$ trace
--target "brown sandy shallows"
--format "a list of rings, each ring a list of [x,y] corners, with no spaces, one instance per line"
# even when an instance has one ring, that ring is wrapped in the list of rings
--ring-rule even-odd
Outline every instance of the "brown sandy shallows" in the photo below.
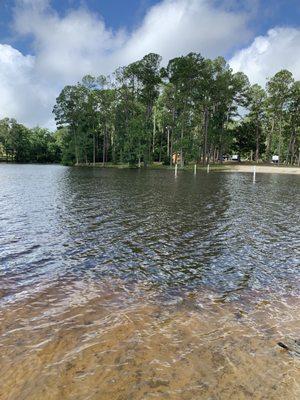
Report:
[[[161,399],[184,400],[206,399],[239,400],[247,399],[260,400],[295,400],[300,398],[300,361],[278,347],[275,343],[286,335],[295,335],[299,327],[297,319],[300,309],[300,300],[295,298],[270,301],[261,299],[255,292],[242,305],[240,301],[225,303],[209,293],[201,292],[173,304],[161,304],[141,293],[135,297],[130,293],[107,291],[94,288],[90,291],[76,288],[76,295],[64,294],[57,288],[22,303],[7,305],[0,313],[0,371],[0,400],[124,400]]]
[[[215,170],[218,172],[236,172],[253,173],[253,170],[254,166],[256,167],[256,173],[284,174],[300,175],[300,167],[290,167],[280,166],[256,165],[244,165],[238,164],[234,165],[233,164],[229,165],[224,165],[224,168],[221,167]]]

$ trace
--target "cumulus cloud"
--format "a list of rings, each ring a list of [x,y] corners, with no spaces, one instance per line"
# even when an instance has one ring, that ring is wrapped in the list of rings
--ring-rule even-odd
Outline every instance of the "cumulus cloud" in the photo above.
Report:
[[[7,116],[13,117],[30,126],[39,125],[54,128],[54,122],[51,113],[56,97],[64,85],[76,83],[86,74],[110,74],[116,67],[127,64],[140,58],[151,51],[161,54],[165,62],[169,59],[192,51],[202,53],[205,57],[225,56],[235,48],[240,48],[249,38],[250,33],[247,28],[247,18],[253,17],[247,7],[257,4],[258,0],[245,0],[241,9],[239,0],[164,0],[149,9],[140,25],[132,32],[109,29],[100,15],[91,12],[86,8],[69,9],[63,16],[52,9],[50,0],[15,0],[14,25],[14,34],[30,40],[32,45],[32,55],[25,55],[7,44],[0,44],[0,118]],[[285,68],[293,72],[296,79],[300,79],[300,29],[279,27],[269,30],[266,35],[255,38],[250,46],[237,51],[231,59],[230,64],[235,71],[244,71],[253,83],[265,84],[266,78],[271,76],[279,70]]]
[[[35,66],[35,57],[28,55],[24,57],[19,51],[8,45],[0,45],[0,117],[14,117],[21,121],[31,124],[35,121],[37,116],[39,120],[49,127],[54,125],[49,110],[49,106],[48,97],[55,96],[52,89],[43,83],[42,79],[37,80],[34,72]]]
[[[213,8],[213,1],[197,0],[167,0],[151,8],[146,16],[142,24],[132,35],[117,56],[128,60],[140,58],[146,52],[155,52],[162,55],[166,60],[192,51],[199,52],[208,57],[214,57],[221,54],[225,55],[229,49],[236,45],[244,42],[249,34],[246,27],[246,15],[242,13],[234,13],[221,8]],[[239,35],[235,34],[239,31]]]
[[[98,16],[93,14],[84,8],[69,11],[64,17],[60,18],[58,14],[45,5],[42,8],[35,5],[31,7],[18,8],[15,17],[15,30],[21,35],[31,35],[33,38],[33,46],[35,53],[35,67],[38,73],[49,78],[63,82],[67,81],[72,82],[87,73],[92,73],[109,72],[110,63],[109,62],[110,55],[118,49],[124,43],[125,35],[121,32],[113,32],[105,27],[104,21]]]
[[[271,77],[277,72],[282,69],[287,69],[293,73],[295,78],[300,80],[300,29],[292,28],[282,28],[278,27],[268,31],[266,35],[257,37],[250,46],[237,52],[230,61],[231,67],[236,71],[242,71],[247,74],[252,83],[258,83],[264,86],[267,78]]]
[[[245,14],[231,11],[211,1],[205,0],[164,0],[155,6],[149,9],[142,23],[131,34],[124,30],[114,31],[108,28],[100,15],[91,13],[87,8],[71,9],[62,17],[51,8],[49,0],[17,0],[15,9],[14,24],[15,33],[23,37],[29,37],[32,41],[33,55],[24,55],[12,47],[4,44],[0,45],[0,118],[7,116],[14,117],[30,126],[38,124],[53,127],[52,107],[59,92],[65,84],[72,84],[79,80],[86,74],[108,74],[121,65],[125,65],[140,58],[149,52],[156,52],[162,55],[164,60],[193,51],[201,52],[203,55],[213,57],[221,54],[225,55],[229,49],[244,42],[248,36]]]

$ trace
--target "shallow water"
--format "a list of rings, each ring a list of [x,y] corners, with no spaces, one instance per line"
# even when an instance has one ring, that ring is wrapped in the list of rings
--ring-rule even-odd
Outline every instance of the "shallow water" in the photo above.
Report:
[[[171,171],[145,171],[0,164],[0,399],[105,399],[298,399],[300,395],[300,358],[279,348],[276,343],[289,337],[300,338],[299,312],[300,308],[300,245],[299,216],[300,180],[298,176],[258,174],[254,185],[250,174],[200,173],[195,177],[190,172],[180,172],[176,181]]]

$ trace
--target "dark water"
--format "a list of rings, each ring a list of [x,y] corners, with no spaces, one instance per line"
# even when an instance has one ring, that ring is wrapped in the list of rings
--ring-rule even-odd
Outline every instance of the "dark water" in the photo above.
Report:
[[[284,292],[295,292],[299,291],[300,207],[300,177],[284,175],[261,175],[253,186],[250,174],[226,174],[222,173],[198,174],[196,178],[190,173],[183,171],[175,181],[172,171],[105,170],[84,168],[80,169],[57,166],[0,165],[0,243],[1,283],[2,301],[11,301],[50,282],[89,277],[98,280],[107,275],[117,276],[127,281],[145,281],[171,290],[208,285],[223,294],[236,292],[250,288],[255,289],[268,288]]]
[[[293,358],[277,353],[273,346],[280,335],[299,335],[300,253],[300,176],[258,174],[254,185],[250,174],[234,173],[202,173],[180,172],[176,180],[172,171],[121,170],[29,165],[0,165],[0,341],[6,373],[0,399],[144,399],[152,398],[193,399],[299,398],[300,389],[295,376],[300,371]],[[115,359],[94,359],[95,348],[89,353],[90,346],[96,346],[100,354],[115,351]],[[281,387],[277,382],[284,368],[286,377]],[[172,366],[172,375],[162,377],[167,366]],[[266,376],[271,356],[273,366]],[[156,377],[157,362],[161,369]],[[278,356],[285,357],[281,365]]]

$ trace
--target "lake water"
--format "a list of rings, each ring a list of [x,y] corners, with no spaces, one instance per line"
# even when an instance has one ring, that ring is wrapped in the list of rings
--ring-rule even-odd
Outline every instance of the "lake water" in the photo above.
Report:
[[[300,399],[300,358],[281,349],[276,342],[300,337],[300,176],[258,174],[254,185],[251,174],[231,173],[203,173],[179,172],[177,180],[169,170],[125,170],[33,165],[0,165],[0,400],[70,399],[74,400],[207,399]]]

